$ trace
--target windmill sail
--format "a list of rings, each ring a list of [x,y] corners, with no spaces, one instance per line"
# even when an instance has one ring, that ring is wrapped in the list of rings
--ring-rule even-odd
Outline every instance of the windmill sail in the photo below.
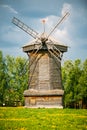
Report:
[[[15,17],[12,19],[12,23],[14,24],[23,30],[34,38],[36,38],[34,39],[38,38],[38,33],[28,26]]]

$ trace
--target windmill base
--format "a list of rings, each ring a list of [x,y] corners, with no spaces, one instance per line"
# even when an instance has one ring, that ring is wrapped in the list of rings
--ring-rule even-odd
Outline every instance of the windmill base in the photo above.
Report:
[[[24,91],[25,103],[25,107],[30,108],[63,108],[62,98],[63,96],[64,91],[62,90],[57,90],[59,89],[55,90],[44,90],[46,91],[42,90],[43,91],[39,90],[34,90],[30,89],[32,90],[26,90]]]

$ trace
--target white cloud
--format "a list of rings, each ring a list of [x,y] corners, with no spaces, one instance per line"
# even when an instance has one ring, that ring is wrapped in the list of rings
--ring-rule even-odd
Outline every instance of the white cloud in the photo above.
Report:
[[[62,23],[55,29],[51,35],[52,36],[57,40],[60,42],[67,44],[69,43],[70,45],[70,36],[68,30],[69,27],[68,27],[70,23],[69,22],[67,23],[66,21],[66,24]],[[48,35],[55,26],[58,22],[59,21],[59,17],[57,16],[51,15],[46,18],[47,19],[46,28],[46,32]],[[64,22],[65,22],[65,21],[64,20]]]
[[[70,46],[72,44],[71,37],[69,33],[69,30],[72,26],[70,22],[70,20],[68,16],[67,19],[64,20],[63,23],[59,24],[61,25],[59,26],[58,27],[55,31],[54,36],[57,40],[64,43],[65,44],[69,45]],[[64,3],[61,11],[61,15],[64,16],[65,13],[67,12],[71,13],[69,12],[72,12],[72,8],[71,4],[65,3]]]
[[[45,24],[45,29],[47,34],[49,34],[52,29],[53,29],[59,18],[59,17],[54,15],[50,15],[42,19],[40,19],[40,21],[44,19],[46,21]],[[38,24],[39,24],[39,23],[38,22]],[[39,28],[39,30],[40,30],[40,29]]]
[[[69,12],[70,13],[72,9],[72,8],[71,4],[65,3],[64,2],[63,7],[61,13],[63,15],[67,12]]]
[[[64,42],[68,44],[69,42],[70,44],[70,39],[69,30],[68,30],[71,26],[70,20],[68,16],[67,20],[66,18],[64,22],[63,20],[63,23],[59,23],[61,24],[56,28],[52,34],[56,39],[62,42]],[[58,16],[52,15],[50,15],[45,18],[42,19],[46,19],[46,23],[45,24],[47,33],[49,34],[50,32],[55,26],[59,21],[61,18]],[[67,12],[71,12],[72,11],[72,7],[71,4],[65,3],[64,3],[60,14],[63,16],[60,17],[64,16],[65,13]]]
[[[13,8],[9,5],[8,5],[2,4],[4,5],[0,5],[4,8],[6,8],[12,13],[18,14],[18,12]]]
[[[54,33],[55,38],[59,41],[62,42],[67,42],[69,38],[68,34],[68,30],[67,32],[66,28],[62,29],[63,30],[59,29]]]

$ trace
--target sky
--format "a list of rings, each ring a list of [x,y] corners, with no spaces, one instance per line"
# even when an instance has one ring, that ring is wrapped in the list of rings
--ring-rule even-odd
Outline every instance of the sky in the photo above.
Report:
[[[26,57],[28,55],[22,51],[22,46],[28,43],[33,40],[33,38],[25,32],[23,31],[12,23],[12,19],[14,16],[19,19],[33,29],[39,33],[43,33],[43,26],[42,21],[44,18],[46,22],[45,25],[45,30],[48,35],[51,29],[56,25],[61,17],[67,12],[71,13],[70,14],[56,29],[51,35],[52,36],[59,42],[64,44],[68,46],[68,50],[65,54],[64,52],[63,60],[65,61],[68,60],[72,60],[81,59],[83,62],[86,58],[87,60],[87,0],[0,0],[0,49],[3,53],[4,56],[8,55],[15,56],[15,57],[18,56]]]

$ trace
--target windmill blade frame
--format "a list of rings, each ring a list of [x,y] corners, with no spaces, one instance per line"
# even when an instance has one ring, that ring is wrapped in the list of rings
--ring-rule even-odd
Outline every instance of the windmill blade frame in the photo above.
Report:
[[[53,50],[48,49],[48,52],[55,58],[56,58],[58,62],[62,62],[61,61],[52,51]]]
[[[65,19],[66,18],[70,15],[69,12],[66,12],[66,13],[58,22],[50,32],[47,37],[48,40],[49,37],[54,31]]]
[[[62,58],[63,54],[55,45],[53,41],[51,39],[50,42],[47,43],[48,44],[47,48],[48,46],[48,50],[51,42],[51,46],[53,46],[49,49],[56,50],[55,51],[57,55],[57,51],[58,52],[60,56],[60,60]]]
[[[12,22],[14,24],[20,28],[27,33],[33,37],[34,39],[39,38],[38,35],[39,33],[34,30],[27,25],[25,24],[21,21],[15,17],[13,17]]]

